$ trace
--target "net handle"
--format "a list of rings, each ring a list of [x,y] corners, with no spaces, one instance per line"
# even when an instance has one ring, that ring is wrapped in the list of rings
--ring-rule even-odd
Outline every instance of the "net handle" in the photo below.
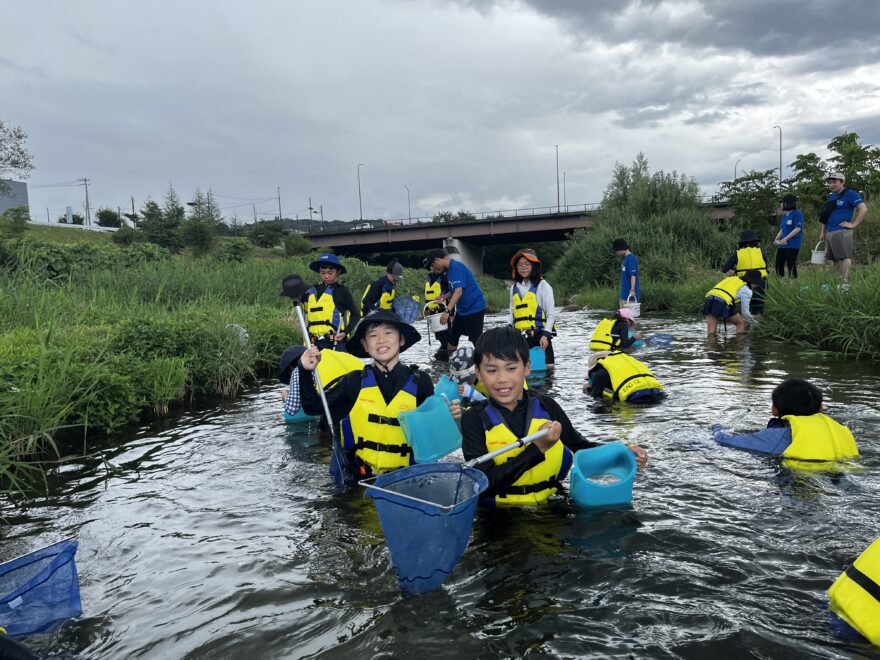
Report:
[[[386,494],[395,498],[402,498],[424,505],[445,511],[450,511],[460,504],[460,502],[452,505],[442,505],[422,499],[394,491],[389,490],[378,486],[373,483],[367,483],[377,480],[378,476],[368,478],[357,482],[365,488],[377,491]]]
[[[463,467],[470,468],[494,459],[496,457],[517,448],[522,447],[536,440],[542,439],[548,435],[550,429],[541,429],[535,433],[525,437],[521,438],[510,444],[464,463]]]

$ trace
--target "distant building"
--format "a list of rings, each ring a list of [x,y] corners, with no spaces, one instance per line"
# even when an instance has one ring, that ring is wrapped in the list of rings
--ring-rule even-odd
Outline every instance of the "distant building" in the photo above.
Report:
[[[1,179],[0,181],[6,186],[0,186],[0,214],[9,209],[21,206],[29,206],[27,184],[23,182]]]

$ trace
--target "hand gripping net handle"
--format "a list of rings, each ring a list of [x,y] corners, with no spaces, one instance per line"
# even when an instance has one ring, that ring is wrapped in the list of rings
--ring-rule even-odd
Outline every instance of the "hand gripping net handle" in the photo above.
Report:
[[[323,405],[325,415],[330,429],[335,435],[333,422],[321,380],[317,368],[313,372],[314,379]],[[306,347],[311,348],[311,340],[302,310],[301,306],[297,300],[295,306],[295,310]]]

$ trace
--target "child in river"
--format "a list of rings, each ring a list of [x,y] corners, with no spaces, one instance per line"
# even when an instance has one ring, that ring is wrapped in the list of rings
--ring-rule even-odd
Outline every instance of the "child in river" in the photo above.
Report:
[[[545,428],[549,431],[547,436],[519,449],[515,449],[479,466],[487,475],[489,486],[482,501],[499,505],[522,506],[542,504],[558,491],[571,466],[574,451],[599,445],[585,439],[575,430],[566,414],[556,401],[546,395],[524,390],[525,377],[530,373],[529,346],[520,333],[509,327],[498,327],[488,331],[478,340],[474,356],[477,376],[487,389],[488,400],[474,405],[462,415],[463,454],[466,460],[471,460]],[[632,446],[639,469],[647,463],[647,454],[643,448]]]

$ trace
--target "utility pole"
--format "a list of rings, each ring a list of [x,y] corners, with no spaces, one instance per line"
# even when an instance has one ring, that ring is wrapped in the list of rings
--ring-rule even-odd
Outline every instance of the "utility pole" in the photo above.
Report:
[[[359,203],[359,220],[363,221],[362,200],[361,185],[360,172],[360,168],[364,166],[363,163],[358,163],[357,170],[358,191]]]
[[[313,209],[311,198],[309,197],[308,199],[309,203],[308,207],[309,213],[309,221],[311,224],[312,220],[314,207]]]
[[[279,219],[279,223],[283,230],[283,226],[282,213],[281,206],[280,187],[277,188],[278,197]]]
[[[47,224],[51,224],[49,208],[47,206],[46,212],[47,210]]]
[[[779,190],[782,191],[782,178],[783,174],[782,157],[782,130],[781,126],[777,125],[773,127],[779,130]]]
[[[563,171],[563,205],[566,206],[566,211],[568,211],[567,206],[567,200],[566,177],[566,171]]]
[[[408,187],[408,185],[404,184],[404,186],[407,192],[408,210],[408,219],[410,223],[412,220],[411,210],[410,191]]]
[[[84,184],[85,192],[85,214],[86,212],[85,225],[90,227],[91,223],[90,209],[88,187],[90,181],[87,177],[83,177],[77,180]]]
[[[319,205],[320,214],[320,218],[322,223],[324,222],[323,209],[323,204]]]
[[[559,160],[558,143],[556,146],[556,172],[557,194],[557,212],[561,211],[560,210],[560,191],[559,168]]]
[[[258,222],[257,221],[257,214],[256,210],[255,203],[252,204],[253,209],[253,213],[254,223]]]

